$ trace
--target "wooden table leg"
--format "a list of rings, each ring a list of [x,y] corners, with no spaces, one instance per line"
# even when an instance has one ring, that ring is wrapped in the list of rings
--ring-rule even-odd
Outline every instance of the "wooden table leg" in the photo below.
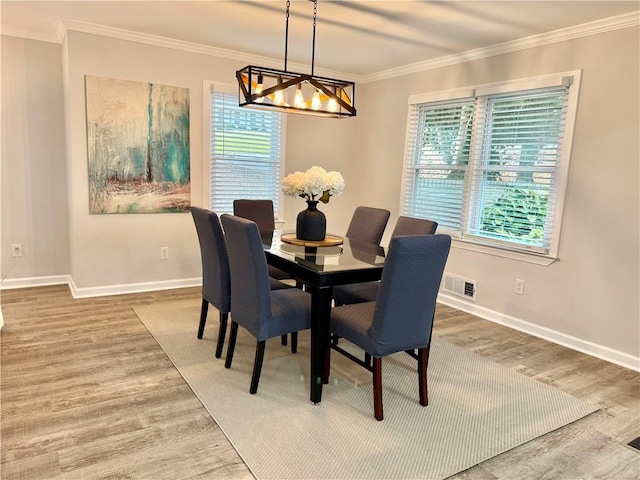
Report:
[[[314,403],[320,403],[322,399],[322,378],[323,374],[326,349],[329,341],[329,324],[333,287],[320,287],[310,286],[309,290],[311,294],[311,338],[310,381],[310,400]]]

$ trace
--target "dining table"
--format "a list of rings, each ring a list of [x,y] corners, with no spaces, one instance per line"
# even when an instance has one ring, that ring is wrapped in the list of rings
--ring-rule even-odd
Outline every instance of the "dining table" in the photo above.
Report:
[[[326,352],[330,339],[329,325],[334,286],[379,280],[382,275],[385,258],[385,250],[382,246],[328,234],[323,241],[303,241],[295,239],[295,234],[275,230],[272,235],[262,235],[262,239],[267,263],[290,274],[311,296],[310,363],[310,401],[315,404],[322,401],[323,373]]]

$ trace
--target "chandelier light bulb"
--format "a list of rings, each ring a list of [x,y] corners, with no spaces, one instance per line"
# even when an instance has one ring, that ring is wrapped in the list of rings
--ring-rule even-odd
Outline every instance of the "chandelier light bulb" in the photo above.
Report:
[[[296,89],[294,101],[294,107],[302,109],[306,108],[306,106],[303,95],[302,89],[302,85],[300,84],[299,83]]]
[[[282,87],[275,92],[274,93],[274,103],[277,105],[284,105],[284,95]],[[278,80],[278,85],[282,84],[282,80],[280,77]]]
[[[337,100],[334,98],[330,98],[328,105],[328,110],[331,112],[337,112],[339,107],[338,104]],[[340,88],[336,88],[335,92],[334,92],[336,96],[339,96],[340,92]]]
[[[264,88],[263,80],[263,76],[264,75],[260,74],[258,76],[258,80],[257,85],[254,92],[256,94],[260,94],[263,92]],[[264,99],[265,98],[261,97],[254,100],[258,103],[263,103]]]
[[[316,89],[313,94],[311,106],[313,110],[320,110],[321,106],[320,92]]]

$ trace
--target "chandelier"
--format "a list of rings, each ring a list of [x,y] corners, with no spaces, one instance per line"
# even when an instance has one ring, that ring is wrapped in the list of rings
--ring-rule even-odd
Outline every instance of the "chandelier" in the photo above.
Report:
[[[356,110],[354,106],[355,82],[339,80],[314,75],[315,44],[317,9],[317,0],[308,0],[313,2],[313,36],[311,66],[311,74],[304,74],[287,71],[288,34],[289,20],[290,0],[286,0],[286,7],[284,70],[249,65],[236,72],[236,76],[239,86],[239,106],[266,109],[273,109],[288,113],[293,113],[334,118],[356,117]]]

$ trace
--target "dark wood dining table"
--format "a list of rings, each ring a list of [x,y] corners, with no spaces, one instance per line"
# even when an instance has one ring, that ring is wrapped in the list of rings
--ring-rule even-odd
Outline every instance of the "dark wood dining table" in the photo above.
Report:
[[[342,245],[332,246],[316,246],[315,242],[310,242],[306,245],[294,245],[282,242],[280,231],[274,231],[269,245],[269,236],[262,235],[267,263],[288,273],[304,286],[311,296],[310,383],[310,401],[318,404],[322,399],[322,378],[325,355],[329,340],[329,324],[333,291],[333,286],[378,280],[381,278],[385,257],[385,251],[381,246],[344,238]]]

